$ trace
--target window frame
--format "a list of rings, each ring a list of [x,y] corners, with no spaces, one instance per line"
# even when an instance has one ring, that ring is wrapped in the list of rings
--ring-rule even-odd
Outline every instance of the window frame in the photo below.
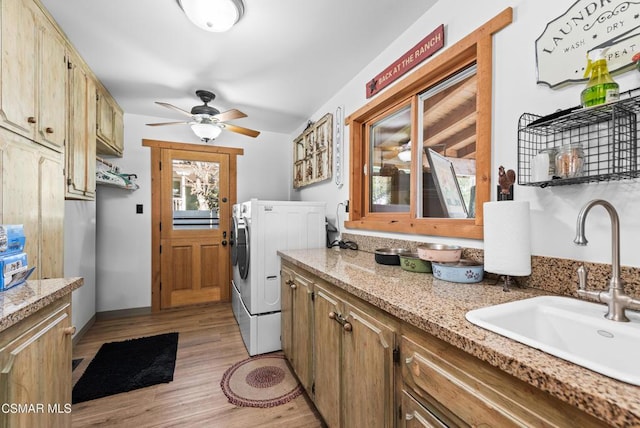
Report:
[[[483,214],[482,203],[490,201],[491,179],[491,155],[493,34],[512,23],[513,13],[512,8],[507,8],[480,27],[420,67],[348,117],[345,122],[350,128],[350,219],[344,223],[347,228],[392,232],[477,239],[483,239]],[[476,217],[469,219],[434,218],[417,218],[416,186],[413,182],[418,175],[417,157],[421,150],[417,150],[419,134],[418,102],[420,93],[475,63],[478,82],[476,105],[477,114],[476,129]],[[369,124],[411,103],[412,130],[411,197],[410,213],[369,213],[369,200],[368,175],[363,174],[369,158]]]

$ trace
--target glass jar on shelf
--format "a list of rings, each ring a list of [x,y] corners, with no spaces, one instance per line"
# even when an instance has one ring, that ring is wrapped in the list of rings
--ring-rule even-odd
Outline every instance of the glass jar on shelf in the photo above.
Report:
[[[581,143],[571,143],[569,144],[563,145],[559,148],[555,158],[555,176],[562,178],[570,178],[582,176],[584,169],[584,152]]]

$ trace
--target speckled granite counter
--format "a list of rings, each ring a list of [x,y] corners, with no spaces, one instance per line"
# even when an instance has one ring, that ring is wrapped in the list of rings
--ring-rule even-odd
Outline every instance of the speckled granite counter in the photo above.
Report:
[[[379,308],[483,360],[524,381],[541,389],[566,402],[615,426],[631,426],[640,425],[640,387],[617,381],[473,325],[464,318],[465,313],[472,309],[549,293],[532,288],[518,289],[508,293],[503,292],[501,286],[487,283],[473,284],[457,284],[435,279],[432,275],[407,272],[396,266],[386,266],[375,263],[373,254],[360,251],[329,249],[279,251],[279,255],[285,260],[304,269]]]
[[[75,277],[70,278],[62,278],[30,281],[0,293],[0,331],[4,330],[49,304],[79,288],[83,283],[83,278]]]

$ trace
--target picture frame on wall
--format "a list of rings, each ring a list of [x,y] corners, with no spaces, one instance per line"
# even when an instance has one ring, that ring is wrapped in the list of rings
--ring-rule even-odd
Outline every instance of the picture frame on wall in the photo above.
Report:
[[[445,217],[452,218],[468,218],[469,214],[461,191],[455,170],[452,162],[432,149],[425,147],[424,150],[431,168],[431,172],[438,196],[440,200]]]
[[[332,175],[332,156],[333,134],[333,115],[328,113],[315,123],[307,127],[293,142],[293,187],[297,189],[314,183],[330,179]]]

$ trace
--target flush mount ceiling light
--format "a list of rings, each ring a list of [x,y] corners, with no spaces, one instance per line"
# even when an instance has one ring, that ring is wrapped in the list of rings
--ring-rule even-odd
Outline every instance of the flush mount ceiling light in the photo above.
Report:
[[[236,23],[240,20],[244,12],[244,6],[241,0],[177,0],[177,2],[191,22],[197,26],[207,31],[216,32],[223,32],[228,30]]]

